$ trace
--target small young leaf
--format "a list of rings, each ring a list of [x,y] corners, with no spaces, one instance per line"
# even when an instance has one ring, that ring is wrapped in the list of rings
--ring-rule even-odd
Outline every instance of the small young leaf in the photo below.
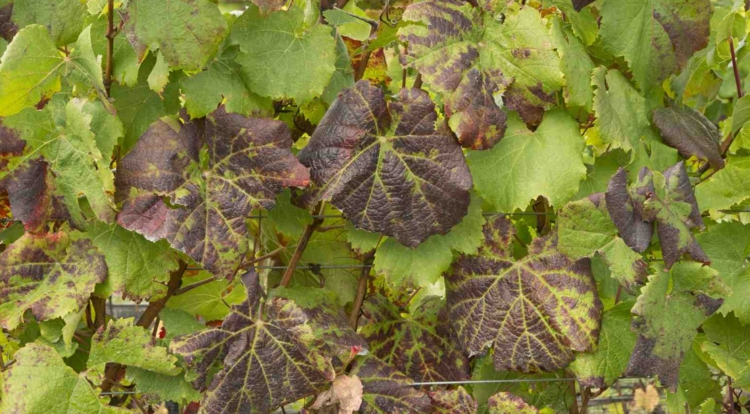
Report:
[[[416,89],[403,89],[399,94],[399,100],[386,104],[382,90],[373,86],[367,81],[360,81],[354,87],[343,92],[331,107],[315,131],[308,144],[299,154],[300,162],[310,167],[313,181],[319,189],[318,199],[330,200],[359,228],[392,236],[405,245],[413,248],[431,235],[447,233],[466,214],[470,199],[471,178],[460,147],[451,136],[434,128],[437,117],[434,105],[426,92]]]
[[[496,369],[526,372],[553,371],[567,366],[573,359],[573,351],[584,352],[593,350],[598,340],[602,307],[596,291],[589,259],[572,261],[557,251],[557,234],[537,239],[529,246],[529,255],[521,260],[513,260],[506,247],[496,245],[497,241],[507,239],[503,234],[512,234],[514,228],[504,216],[486,224],[487,243],[476,256],[460,256],[446,277],[448,305],[454,333],[464,352],[471,356],[482,354],[490,347],[494,346],[494,361]],[[502,238],[492,237],[497,231]]]

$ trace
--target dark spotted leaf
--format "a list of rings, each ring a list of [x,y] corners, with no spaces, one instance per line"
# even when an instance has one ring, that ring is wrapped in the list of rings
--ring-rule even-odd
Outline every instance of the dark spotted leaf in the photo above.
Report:
[[[645,194],[644,209],[644,219],[657,222],[657,233],[666,265],[668,269],[686,253],[694,260],[710,264],[710,259],[703,251],[693,235],[690,229],[705,227],[683,161],[664,171],[663,176],[649,173],[642,174],[639,184],[651,188],[656,185],[656,192]],[[650,184],[653,176],[654,184]]]
[[[618,230],[620,235],[627,245],[637,252],[641,253],[647,249],[651,241],[653,233],[653,225],[643,217],[642,206],[640,201],[643,194],[632,194],[628,187],[627,178],[627,173],[624,169],[620,168],[617,172],[610,180],[605,197],[607,209],[612,220]]]
[[[576,11],[580,11],[585,7],[590,4],[594,2],[596,0],[572,0],[573,7],[574,7]]]
[[[432,413],[437,414],[475,414],[477,411],[477,403],[463,387],[449,390],[439,390],[431,391],[427,393],[432,402]]]
[[[721,156],[720,144],[721,136],[718,128],[701,113],[691,108],[657,108],[653,114],[653,122],[659,129],[662,136],[667,144],[677,149],[683,157],[688,158],[694,156],[708,161],[715,170],[723,168],[725,162]]]
[[[431,401],[427,394],[410,385],[412,381],[402,373],[375,357],[370,356],[356,359],[349,375],[357,375],[361,380],[363,387],[363,400],[360,409],[361,414],[411,413],[430,413]]]
[[[460,147],[448,133],[435,127],[437,116],[434,105],[426,92],[418,89],[402,89],[397,99],[387,104],[382,90],[365,81],[360,81],[353,87],[342,92],[317,127],[309,143],[299,154],[300,161],[311,169],[311,175],[320,199],[329,200],[338,208],[359,228],[392,236],[405,245],[413,248],[433,234],[446,234],[467,212],[470,200],[471,177]]]
[[[566,367],[573,359],[573,351],[584,352],[593,350],[598,340],[602,308],[593,278],[589,258],[572,261],[557,250],[557,234],[553,234],[532,241],[527,256],[519,260],[513,258],[507,248],[496,244],[502,238],[488,237],[487,243],[477,256],[460,256],[446,277],[447,299],[454,333],[464,352],[470,356],[484,354],[489,347],[494,347],[494,364],[497,369],[527,372],[551,371]],[[508,234],[514,230],[507,218],[501,217],[486,224],[488,236],[496,232]]]
[[[487,405],[489,414],[535,414],[539,412],[535,407],[528,405],[522,398],[506,392],[499,392],[488,399]]]
[[[289,131],[281,121],[250,118],[226,113],[222,107],[204,120],[194,120],[181,125],[160,121],[152,125],[136,144],[132,151],[121,160],[116,183],[118,197],[125,200],[117,221],[125,228],[136,231],[152,241],[166,239],[175,248],[187,254],[210,271],[220,276],[230,276],[247,250],[248,232],[244,221],[253,209],[274,207],[274,198],[284,187],[295,186],[304,187],[309,181],[309,173],[293,156],[290,149],[292,143]]]
[[[267,413],[282,405],[321,392],[336,376],[331,354],[326,355],[324,351],[332,349],[331,343],[339,339],[334,332],[344,332],[348,328],[335,326],[339,322],[330,318],[320,310],[307,310],[293,301],[279,296],[263,300],[258,273],[251,269],[241,278],[249,296],[246,301],[234,307],[221,326],[175,338],[169,347],[173,352],[184,357],[186,362],[198,372],[198,378],[194,384],[200,389],[205,389],[209,372],[217,361],[223,361],[223,366],[213,378],[205,392],[201,405],[208,413]]]
[[[675,390],[678,384],[681,362],[697,334],[697,328],[720,307],[723,301],[712,297],[727,294],[728,290],[715,270],[696,262],[679,262],[668,272],[654,267],[655,274],[649,277],[649,282],[643,289],[632,311],[636,316],[632,324],[638,335],[635,347],[625,374],[635,376],[658,376],[660,383]]]
[[[80,233],[75,232],[68,234],[64,230],[57,233],[35,235],[28,232],[0,253],[0,326],[5,329],[14,329],[27,309],[31,309],[32,313],[39,321],[54,319],[82,309],[88,301],[95,285],[103,281],[107,274],[107,268],[103,257],[89,240],[80,238]]]
[[[562,253],[575,260],[585,257],[591,257],[597,252],[609,267],[611,272],[611,276],[631,292],[635,291],[637,286],[645,283],[648,272],[647,265],[640,255],[629,248],[623,240],[617,236],[617,229],[608,215],[604,194],[597,193],[589,197],[566,204],[559,212],[557,221],[558,237],[558,248]]]
[[[14,219],[22,222],[26,231],[39,231],[50,220],[67,220],[69,216],[60,196],[54,194],[55,189],[54,182],[47,163],[43,159],[38,158],[20,166],[0,181],[0,194],[6,192]]]
[[[367,323],[363,325],[360,332],[370,345],[370,352],[386,363],[395,367],[399,367],[402,372],[417,382],[442,381],[457,381],[469,379],[470,367],[468,359],[453,347],[449,337],[441,336],[438,332],[438,311],[443,302],[436,298],[428,299],[412,314],[407,317],[401,317],[402,311],[381,294],[370,296],[364,305],[363,310]]]
[[[448,96],[447,114],[453,118],[450,122],[463,146],[479,149],[491,148],[503,135],[505,117],[495,103],[492,96],[503,93],[508,107],[519,111],[526,122],[538,123],[542,110],[554,101],[552,94],[563,86],[563,78],[558,55],[555,51],[548,31],[538,11],[526,5],[516,12],[508,9],[502,24],[497,20],[493,11],[472,7],[469,3],[456,0],[429,0],[408,5],[403,17],[404,21],[422,23],[407,25],[399,30],[399,38],[409,44],[402,63],[417,69],[431,88]]]

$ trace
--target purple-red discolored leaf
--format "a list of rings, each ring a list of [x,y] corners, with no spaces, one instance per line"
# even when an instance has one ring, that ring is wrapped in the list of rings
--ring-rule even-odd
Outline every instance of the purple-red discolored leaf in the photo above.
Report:
[[[651,241],[653,233],[653,224],[643,218],[642,206],[639,201],[634,199],[628,188],[627,177],[627,173],[624,169],[620,168],[614,176],[610,179],[605,197],[608,212],[620,235],[627,245],[637,252],[641,253],[647,249]]]
[[[46,161],[41,158],[29,161],[19,166],[7,176],[0,181],[0,194],[6,193],[9,200],[10,206],[14,219],[22,222],[26,230],[32,232],[41,230],[48,220],[69,220],[69,215],[61,197],[54,195],[54,183]]]
[[[585,7],[590,4],[594,2],[596,0],[572,0],[572,2],[573,6],[576,11],[580,11]]]
[[[29,308],[38,320],[47,320],[65,316],[72,312],[77,312],[85,306],[96,284],[101,282],[107,277],[107,267],[103,256],[88,239],[78,238],[78,234],[68,235],[64,230],[57,233],[39,234],[27,233],[6,248],[0,255],[0,326],[5,329],[14,329],[19,323],[25,311]]]
[[[411,385],[412,381],[405,375],[384,362],[372,356],[356,359],[349,375],[357,375],[361,380],[363,387],[363,400],[360,409],[360,414],[405,413],[431,413],[431,401],[428,395]]]
[[[443,302],[435,298],[427,300],[409,317],[401,317],[402,311],[379,293],[368,298],[363,307],[363,312],[367,323],[363,325],[360,332],[370,345],[370,352],[388,364],[398,368],[405,374],[414,380],[419,382],[438,381],[457,381],[470,379],[470,367],[468,359],[454,347],[449,337],[443,336],[438,332],[438,311]]]
[[[665,143],[677,149],[682,157],[689,158],[695,156],[708,161],[712,168],[716,170],[723,168],[725,163],[721,155],[720,143],[721,137],[718,128],[701,113],[691,108],[675,108],[658,108],[654,110],[653,117],[654,124],[658,127]]]
[[[507,115],[495,104],[493,93],[499,89],[492,77],[486,75],[473,68],[468,73],[445,104],[446,115],[449,119],[449,124],[458,137],[460,144],[464,147],[474,149],[489,149],[505,135]]]
[[[463,387],[449,390],[441,390],[429,391],[428,395],[432,402],[432,414],[475,414],[477,411],[477,403]]]
[[[166,239],[175,248],[187,254],[210,271],[220,276],[231,276],[248,248],[246,218],[254,208],[273,208],[275,196],[287,186],[305,187],[309,181],[309,172],[295,158],[290,149],[292,142],[289,130],[282,122],[269,119],[247,118],[237,114],[226,113],[222,107],[203,120],[193,120],[178,126],[162,121],[154,123],[139,140],[131,152],[121,159],[116,181],[118,199],[125,200],[117,221],[125,228],[140,233],[150,240]]]
[[[489,398],[487,403],[488,407],[488,414],[535,414],[539,411],[534,407],[529,405],[521,398],[507,392],[498,392]]]
[[[359,228],[392,236],[405,245],[414,247],[432,235],[447,233],[468,211],[472,181],[461,147],[449,133],[435,127],[438,116],[427,92],[417,89],[402,89],[396,100],[387,103],[382,90],[365,81],[360,81],[353,87],[342,92],[317,127],[307,146],[299,154],[300,161],[310,169],[318,199],[329,200],[338,208]]]
[[[460,256],[454,263],[446,278],[447,299],[453,331],[464,352],[470,356],[484,354],[489,347],[494,347],[493,361],[496,369],[526,372],[554,371],[565,367],[574,359],[573,351],[584,352],[593,350],[598,341],[602,309],[591,271],[590,259],[586,258],[576,261],[571,260],[557,250],[557,235],[553,234],[535,239],[529,247],[528,255],[520,260],[513,259],[508,248],[496,245],[498,239],[490,236],[485,247],[476,256]],[[504,216],[486,224],[486,235],[512,232],[513,227]]]
[[[325,315],[319,313],[313,317],[303,308],[291,300],[278,296],[263,300],[258,273],[252,269],[241,277],[248,294],[247,300],[234,307],[221,326],[178,337],[173,340],[170,347],[173,352],[184,357],[186,362],[196,370],[198,377],[194,384],[198,389],[207,389],[200,404],[207,413],[268,413],[282,405],[323,391],[336,376],[331,354],[324,353],[332,348],[330,342],[346,336],[333,334],[330,325],[339,322],[329,320]],[[221,360],[224,364],[206,388],[207,379],[213,365]],[[350,328],[343,326],[335,331],[342,332]]]

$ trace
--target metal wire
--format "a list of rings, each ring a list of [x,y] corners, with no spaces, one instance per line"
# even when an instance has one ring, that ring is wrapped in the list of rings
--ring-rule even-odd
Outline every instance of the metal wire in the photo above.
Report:
[[[296,266],[296,269],[301,270],[307,270],[330,269],[358,269],[372,267],[371,263],[369,264],[335,265],[316,265],[311,265]],[[255,269],[260,270],[283,270],[288,267],[284,265],[280,265],[278,266],[256,266]],[[203,268],[199,267],[187,267],[186,270],[204,270]]]
[[[535,382],[554,382],[577,381],[577,378],[529,378],[525,379],[513,379],[491,380],[477,380],[455,381],[418,382],[408,384],[412,386],[426,386],[449,385],[479,384],[508,383]]]

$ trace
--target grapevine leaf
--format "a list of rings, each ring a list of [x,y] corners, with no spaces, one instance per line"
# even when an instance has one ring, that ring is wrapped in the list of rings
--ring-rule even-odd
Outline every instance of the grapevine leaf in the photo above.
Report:
[[[617,229],[608,215],[605,197],[599,193],[587,198],[566,204],[559,212],[557,224],[558,228],[558,248],[564,254],[575,260],[585,257],[590,257],[595,253],[599,253],[612,272],[612,277],[630,291],[635,291],[636,286],[644,283],[648,274],[647,265],[638,253],[631,250],[621,238],[617,237]]]
[[[635,251],[641,253],[647,249],[650,244],[653,233],[653,225],[643,217],[643,210],[639,199],[646,194],[635,194],[630,192],[627,181],[627,172],[621,167],[610,180],[605,197],[607,209],[612,220],[626,244]],[[652,188],[647,187],[644,191],[655,192]],[[644,192],[641,187],[637,187],[636,191]],[[641,174],[646,174],[644,169]]]
[[[724,167],[724,163],[719,146],[720,136],[719,129],[701,113],[691,108],[657,108],[653,114],[654,123],[659,129],[663,138],[667,144],[677,149],[683,157],[688,158],[692,156],[707,160],[716,171]]]
[[[402,373],[375,357],[370,356],[356,359],[349,375],[357,375],[361,380],[363,387],[363,400],[360,409],[361,414],[377,414],[401,412],[410,413],[430,412],[431,402],[429,396],[410,385],[412,381]]]
[[[126,36],[116,36],[113,41],[112,66],[112,78],[118,84],[132,87],[136,85],[138,81],[138,75],[140,64],[138,57],[135,50],[128,40]],[[106,56],[107,40],[106,36],[108,21],[107,14],[102,14],[93,22],[91,30],[93,34],[92,39],[93,50],[95,55]],[[113,25],[119,25],[122,20],[119,13],[115,13],[113,17]],[[93,3],[90,1],[89,6]]]
[[[711,398],[720,399],[721,392],[721,388],[716,380],[712,371],[702,359],[706,356],[698,356],[697,352],[700,352],[698,341],[695,341],[692,347],[685,352],[685,356],[680,366],[679,383],[676,393],[667,393],[667,409],[673,411],[684,410],[687,403],[692,410],[707,398]]]
[[[230,42],[241,47],[236,61],[242,65],[246,84],[255,93],[275,99],[293,99],[299,104],[320,95],[328,84],[335,70],[336,53],[334,39],[331,34],[331,28],[322,24],[314,24],[310,27],[306,27],[305,12],[300,6],[294,5],[285,11],[274,12],[264,17],[255,5],[250,5],[234,23],[230,36]]]
[[[23,222],[26,231],[36,231],[42,229],[48,220],[67,220],[69,216],[61,198],[54,193],[54,183],[47,163],[41,159],[30,160],[27,164],[18,167],[9,175],[0,181],[0,193],[6,192],[9,200],[14,219]]]
[[[427,392],[432,404],[433,414],[473,414],[477,413],[477,403],[463,387],[458,387],[457,389],[445,390],[438,390]]]
[[[746,96],[737,100],[733,109],[732,116],[732,133],[735,134],[750,120],[750,97]]]
[[[186,380],[184,375],[169,375],[161,374],[151,371],[129,366],[126,372],[128,380],[134,382],[136,391],[140,394],[152,395],[158,397],[158,401],[169,401],[182,402],[199,401],[201,397],[200,393],[193,389],[190,383]]]
[[[488,405],[488,414],[537,414],[538,410],[534,407],[529,405],[521,398],[506,392],[499,392],[488,399],[487,405]]]
[[[567,82],[564,91],[565,102],[571,109],[580,108],[588,113],[592,113],[593,99],[594,95],[591,80],[591,75],[595,66],[585,47],[583,42],[573,35],[571,29],[564,27],[560,19],[553,19],[553,32],[561,61],[561,69]]]
[[[698,184],[695,189],[695,195],[701,208],[705,211],[727,209],[750,198],[750,194],[747,190],[747,184],[750,180],[750,157],[729,157],[727,165],[724,169],[720,170],[707,179]]]
[[[309,176],[307,170],[296,160],[289,149],[292,143],[288,129],[280,121],[244,117],[236,114],[229,114],[221,107],[204,121],[195,119],[180,126],[161,121],[153,124],[139,140],[131,152],[122,159],[118,169],[117,190],[120,198],[126,199],[117,220],[124,228],[138,232],[150,240],[166,239],[174,248],[187,254],[210,271],[220,276],[231,276],[248,248],[246,241],[248,233],[244,220],[255,208],[272,208],[275,196],[286,186],[306,186]]]
[[[182,284],[186,286],[200,282],[206,283],[198,287],[177,295],[172,296],[168,301],[166,306],[170,309],[180,310],[194,316],[199,316],[208,321],[215,321],[224,319],[230,312],[230,306],[241,303],[245,298],[245,293],[243,289],[235,285],[230,290],[227,286],[226,282],[216,280],[208,283],[204,282],[207,278],[213,278],[213,276],[207,272],[201,272],[194,276],[185,276]]]
[[[315,345],[314,327],[303,310],[292,301],[279,297],[263,302],[258,273],[251,270],[241,277],[249,298],[241,304],[232,308],[232,312],[219,327],[175,338],[169,347],[172,351],[183,356],[188,364],[194,365],[199,375],[196,384],[203,389],[209,369],[218,359],[223,359],[223,367],[214,377],[201,402],[201,406],[209,412],[224,413],[244,412],[257,413],[267,413],[279,406],[322,391],[335,375],[330,359],[326,359]]]
[[[130,410],[109,406],[107,398],[99,398],[98,394],[82,374],[78,374],[68,366],[53,348],[39,343],[30,343],[14,354],[16,362],[3,376],[3,391],[4,397],[0,406],[2,412],[46,413],[51,414],[87,413],[112,414],[128,414]]]
[[[536,239],[529,247],[529,255],[522,259],[514,261],[507,248],[496,244],[499,240],[491,236],[499,232],[502,240],[506,240],[513,228],[504,216],[486,224],[487,243],[476,256],[460,256],[446,277],[447,298],[453,330],[464,352],[472,356],[484,353],[488,347],[494,346],[494,364],[497,369],[526,372],[553,371],[567,366],[573,359],[573,351],[584,352],[593,350],[597,343],[600,325],[602,306],[596,291],[589,258],[572,261],[557,251],[557,234]]]
[[[736,383],[737,386],[745,387],[750,385],[750,371],[747,367],[750,360],[750,330],[741,324],[739,319],[732,315],[725,317],[714,315],[703,323],[702,328],[708,340],[702,343],[701,348],[725,374],[744,383]]]
[[[728,289],[723,283],[715,270],[695,262],[678,262],[669,272],[659,269],[651,276],[632,310],[636,317],[633,324],[638,335],[635,347],[625,374],[637,376],[658,376],[661,383],[675,391],[678,384],[680,367],[684,354],[690,347],[697,333],[696,329],[722,305],[722,299],[713,299],[710,295],[719,295],[728,293]]]
[[[152,243],[139,234],[127,230],[116,224],[108,224],[97,222],[91,224],[87,229],[87,233],[96,247],[100,249],[104,254],[109,272],[109,276],[105,283],[105,291],[110,294],[117,294],[133,300],[149,299],[154,300],[161,298],[167,291],[166,285],[169,280],[169,273],[178,267],[175,255],[170,252],[169,247],[165,242]]]
[[[64,46],[75,41],[84,26],[84,19],[87,15],[85,2],[78,0],[14,0],[12,19],[20,27],[36,24],[43,25],[47,28],[56,46]]]
[[[171,100],[178,98],[165,93],[163,98],[149,87],[147,80],[151,67],[151,60],[147,60],[141,66],[135,86],[130,87],[114,83],[111,87],[111,97],[114,101],[113,105],[116,109],[119,117],[125,127],[125,135],[121,145],[121,150],[124,154],[131,150],[140,136],[147,130],[152,123],[168,113],[167,106]],[[168,90],[171,85],[167,85]]]
[[[659,177],[655,193],[646,194],[643,209],[644,219],[657,222],[657,231],[665,264],[668,269],[684,254],[688,254],[692,259],[708,264],[710,260],[695,239],[691,231],[694,227],[703,228],[704,224],[687,173],[684,162],[680,162],[664,171],[663,177]],[[653,175],[649,172],[641,175],[641,182],[645,183],[646,187],[655,187],[650,183]],[[658,194],[664,194],[663,198]]]
[[[437,91],[452,95],[447,106],[459,114],[459,120],[450,120],[450,126],[455,127],[462,145],[477,149],[491,148],[503,135],[505,118],[494,102],[493,95],[507,90],[504,95],[509,108],[518,110],[523,114],[538,114],[533,108],[549,106],[552,92],[561,89],[563,82],[559,59],[554,49],[547,29],[538,11],[530,7],[523,7],[516,13],[509,13],[501,25],[497,22],[493,13],[459,1],[442,1],[430,0],[409,5],[403,16],[404,21],[423,23],[404,26],[399,31],[400,40],[408,42],[407,52],[402,59],[404,64],[416,68],[431,87]],[[527,122],[534,123],[533,116],[524,117]]]
[[[192,118],[202,117],[215,110],[223,100],[226,111],[246,115],[271,115],[273,111],[270,99],[261,97],[250,91],[245,80],[246,75],[242,71],[241,67],[234,60],[238,53],[239,48],[235,46],[226,48],[217,59],[210,64],[208,69],[188,78],[183,79],[181,83],[182,92],[185,96],[185,107]]]
[[[631,309],[634,304],[633,302],[622,302],[604,312],[602,320],[602,326],[597,349],[592,353],[578,354],[570,367],[571,371],[575,374],[582,386],[597,388],[603,388],[612,385],[617,379],[621,377],[627,366],[636,342],[636,335],[631,329]]]
[[[577,193],[580,181],[586,176],[586,169],[581,156],[584,146],[584,141],[580,134],[578,123],[561,110],[554,110],[545,113],[544,118],[538,128],[533,132],[527,129],[517,116],[511,115],[508,121],[508,128],[504,140],[488,151],[471,151],[467,157],[477,192],[487,201],[500,211],[512,211],[516,209],[525,209],[532,199],[543,196],[549,200],[552,205],[560,206]]]
[[[326,413],[351,414],[359,410],[362,400],[363,387],[361,382],[357,376],[340,375],[332,383],[331,388],[318,395],[314,403],[310,408],[311,412],[316,413]]]
[[[641,0],[626,2],[614,0],[605,0],[601,8],[601,36],[603,48],[611,54],[624,57],[629,65],[636,83],[642,91],[648,91],[685,64],[690,56],[707,45],[709,36],[709,23],[712,8],[710,0],[681,0],[677,2],[666,0]]]
[[[415,248],[409,248],[390,238],[377,247],[374,262],[375,271],[385,275],[390,283],[398,285],[405,280],[413,281],[417,286],[422,286],[436,282],[444,271],[448,269],[453,259],[453,251],[468,254],[474,254],[483,240],[482,226],[486,223],[481,210],[481,198],[473,196],[467,214],[447,235],[433,235]],[[373,239],[377,244],[378,238]]]
[[[0,116],[7,116],[15,114],[26,108],[37,104],[40,100],[47,99],[54,93],[61,90],[60,71],[64,64],[64,60],[56,48],[45,27],[40,25],[31,25],[20,30],[8,47],[0,64]]]
[[[75,98],[71,100],[64,106],[53,104],[48,104],[42,112],[28,109],[13,117],[5,120],[7,125],[17,130],[26,141],[28,153],[24,160],[41,153],[49,163],[50,168],[55,174],[55,183],[75,224],[84,222],[83,212],[78,200],[79,195],[84,195],[97,218],[103,221],[110,221],[114,215],[114,205],[109,196],[114,192],[114,178],[109,166],[114,145],[107,139],[107,135],[96,136],[96,132],[109,129],[108,123],[114,122],[103,117],[116,119],[109,113],[97,110],[99,105]]]
[[[443,303],[436,298],[426,301],[413,313],[407,317],[401,317],[401,310],[380,294],[369,297],[363,306],[363,312],[368,323],[363,325],[360,332],[369,343],[371,353],[387,364],[401,368],[402,372],[417,382],[442,381],[458,381],[468,379],[470,366],[467,358],[454,348],[449,338],[441,337],[437,331],[438,319],[437,307]]]
[[[336,37],[336,53],[335,70],[328,85],[322,93],[321,98],[326,104],[331,105],[335,100],[340,92],[345,89],[350,88],[354,86],[354,72],[346,45],[340,35]]]
[[[78,238],[78,233],[67,234],[62,232],[37,235],[27,233],[0,253],[0,300],[0,326],[6,329],[15,329],[27,308],[31,310],[38,320],[49,320],[64,316],[71,312],[81,309],[87,302],[96,284],[102,282],[107,274],[107,267],[103,257],[88,239]]]
[[[164,55],[158,51],[155,53],[156,57],[156,62],[147,79],[147,82],[151,90],[159,94],[161,94],[169,80],[169,74],[170,70],[168,65],[165,60]]]
[[[471,177],[460,147],[451,136],[434,128],[437,117],[434,106],[427,93],[418,89],[402,89],[398,100],[387,105],[382,90],[365,81],[360,81],[352,88],[342,92],[317,127],[307,146],[299,154],[300,161],[311,168],[312,181],[320,188],[317,197],[333,202],[358,228],[393,236],[405,246],[414,247],[432,235],[446,233],[466,214],[470,200]]]
[[[8,0],[4,1],[0,7],[0,37],[5,41],[10,42],[18,31],[18,27],[11,19],[13,7],[13,2]]]
[[[92,339],[89,357],[87,364],[88,370],[87,375],[102,374],[106,363],[116,363],[172,376],[177,374],[181,369],[175,366],[177,360],[175,356],[167,354],[167,349],[157,345],[157,341],[146,328],[134,325],[132,317],[127,319],[118,319],[109,323],[105,329],[95,333]]]
[[[726,297],[722,306],[718,311],[727,317],[732,311],[742,324],[750,324],[750,268],[746,262],[746,258],[750,255],[750,226],[737,223],[722,223],[709,226],[708,231],[697,236],[697,240],[711,260],[711,266],[717,270],[724,281],[731,288],[732,293]]]
[[[585,7],[590,4],[594,2],[596,0],[572,0],[572,3],[576,11],[579,12]]]
[[[124,29],[126,35],[142,60],[148,51],[159,49],[166,62],[173,69],[199,70],[215,52],[220,42],[227,32],[227,25],[217,5],[207,0],[174,0],[170,1],[154,0],[130,0],[128,3]],[[171,16],[167,25],[164,21],[164,16]]]
[[[603,66],[593,70],[592,83],[596,88],[594,99],[594,107],[597,117],[596,123],[604,144],[612,144],[627,151],[633,150],[650,124],[647,117],[647,102],[630,84],[621,72],[613,69],[607,71]]]

